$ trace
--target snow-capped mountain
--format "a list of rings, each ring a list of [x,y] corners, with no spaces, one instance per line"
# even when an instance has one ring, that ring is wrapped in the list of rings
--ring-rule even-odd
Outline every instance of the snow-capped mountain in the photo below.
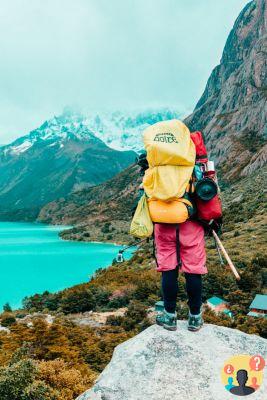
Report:
[[[132,151],[118,151],[107,146],[101,139],[97,138],[89,128],[83,123],[84,118],[76,114],[65,113],[45,122],[37,129],[7,145],[0,148],[0,218],[10,219],[14,214],[16,219],[30,214],[35,218],[38,214],[39,210],[44,204],[63,197],[75,191],[104,182],[112,177],[135,161],[136,153]]]
[[[98,138],[111,148],[118,150],[132,150],[139,152],[143,147],[141,133],[149,125],[162,120],[177,118],[181,118],[182,114],[176,111],[165,108],[157,110],[148,110],[128,113],[124,113],[119,111],[111,113],[101,113],[84,115],[66,108],[62,114],[44,122],[40,127],[31,132],[27,135],[19,138],[9,145],[5,145],[2,149],[5,155],[17,155],[25,152],[31,148],[35,143],[50,142],[50,146],[57,145],[64,146],[64,141],[69,140],[73,140],[86,141]]]
[[[181,119],[182,115],[180,112],[166,108],[156,110],[152,109],[137,112],[125,113],[119,111],[108,114],[98,114],[94,116],[89,116],[83,121],[93,133],[111,147],[118,150],[133,150],[138,152],[143,148],[142,137],[142,131],[148,126],[162,120],[166,120],[176,118]]]
[[[18,155],[27,151],[34,145],[38,143],[46,143],[50,146],[56,145],[60,147],[64,147],[64,142],[70,140],[83,141],[87,142],[92,141],[100,143],[100,139],[98,139],[85,123],[85,117],[77,113],[73,113],[69,111],[65,111],[61,116],[56,116],[51,119],[46,121],[38,128],[32,131],[27,135],[19,138],[10,144],[3,146],[2,150],[4,155]]]
[[[109,179],[135,161],[136,154],[142,147],[141,134],[144,128],[148,125],[164,119],[179,118],[179,113],[167,109],[129,113],[118,112],[84,115],[66,108],[62,114],[44,122],[40,127],[32,131],[27,135],[19,138],[13,142],[0,148],[0,215],[3,219],[2,210],[31,210],[36,209],[36,214],[42,205],[59,198],[64,197],[72,192],[101,183]]]

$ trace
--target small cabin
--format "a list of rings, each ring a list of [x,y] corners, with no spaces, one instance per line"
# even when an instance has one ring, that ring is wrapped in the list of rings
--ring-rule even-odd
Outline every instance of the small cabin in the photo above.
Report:
[[[248,314],[247,313],[248,316],[259,317],[263,317],[267,318],[267,295],[265,295],[257,294],[251,304],[249,308],[250,310]]]
[[[232,313],[229,309],[228,306],[228,302],[227,302],[223,299],[216,296],[212,296],[214,297],[209,298],[206,303],[208,307],[212,310],[217,314],[219,313],[223,313],[230,317],[232,317]]]

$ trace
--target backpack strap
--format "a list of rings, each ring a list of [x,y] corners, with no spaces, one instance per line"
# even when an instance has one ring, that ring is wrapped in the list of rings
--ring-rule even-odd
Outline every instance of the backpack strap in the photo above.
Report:
[[[180,269],[182,265],[180,254],[180,249],[179,232],[179,224],[177,224],[176,229],[176,246],[177,262],[178,262],[177,267]]]
[[[153,243],[153,256],[155,260],[157,268],[159,267],[156,255],[156,251],[155,240],[154,228],[153,231],[152,237]],[[153,226],[155,225],[153,222]]]
[[[180,254],[180,249],[179,232],[179,224],[177,224],[176,227],[176,245],[177,263],[177,268],[178,270],[181,268],[182,264]],[[156,248],[155,243],[154,228],[153,230],[153,236],[152,234],[153,242],[153,256],[155,260],[157,267],[159,267],[156,255]]]

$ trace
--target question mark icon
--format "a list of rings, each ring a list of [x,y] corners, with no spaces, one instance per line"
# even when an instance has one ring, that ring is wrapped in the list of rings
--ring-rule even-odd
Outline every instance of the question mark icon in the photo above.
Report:
[[[261,361],[259,357],[260,356],[256,356],[254,357],[255,363],[255,369],[258,370],[259,368],[260,363]]]
[[[229,375],[233,373],[234,372],[234,368],[233,365],[229,364],[226,364],[224,368],[224,372]]]
[[[258,371],[264,370],[263,369],[265,365],[265,361],[264,358],[260,355],[255,355],[253,356],[252,356],[249,363],[250,365],[251,370]]]

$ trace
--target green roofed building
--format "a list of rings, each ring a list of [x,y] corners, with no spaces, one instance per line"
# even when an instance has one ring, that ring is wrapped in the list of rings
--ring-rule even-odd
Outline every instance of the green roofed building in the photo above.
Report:
[[[224,303],[226,303],[225,300],[222,299],[216,296],[214,296],[210,298],[207,301],[207,303],[215,307]]]
[[[247,314],[248,316],[259,317],[263,317],[267,318],[267,295],[257,294],[251,304],[249,308],[250,308],[250,312]]]
[[[223,313],[230,317],[232,317],[232,314],[228,307],[228,302],[221,298],[216,296],[210,297],[212,298],[207,299],[207,306],[211,309],[216,313]]]
[[[232,311],[231,311],[228,309],[224,309],[222,312],[231,318],[233,317],[233,315]]]

